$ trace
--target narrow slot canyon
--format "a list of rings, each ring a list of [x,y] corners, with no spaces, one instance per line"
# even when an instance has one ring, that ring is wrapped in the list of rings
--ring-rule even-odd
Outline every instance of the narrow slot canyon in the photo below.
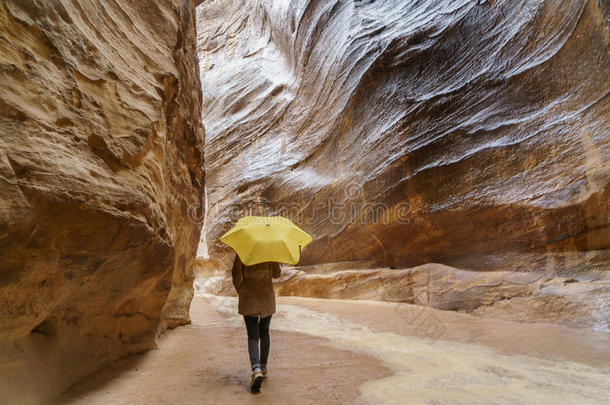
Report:
[[[298,404],[610,404],[610,4],[604,0],[279,0],[143,0],[76,1],[6,0],[0,6],[0,405],[245,403]],[[269,373],[259,394],[252,395],[247,335],[232,274],[235,251],[219,239],[244,215],[287,217],[312,237],[296,265],[282,263],[280,276],[272,281],[278,308],[271,319]]]

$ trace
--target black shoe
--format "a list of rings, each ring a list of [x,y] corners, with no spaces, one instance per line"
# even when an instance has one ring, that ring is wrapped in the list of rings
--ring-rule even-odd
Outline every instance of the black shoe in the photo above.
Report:
[[[251,382],[250,387],[252,393],[256,393],[260,392],[260,390],[262,383],[264,377],[260,369],[256,369],[252,374]]]

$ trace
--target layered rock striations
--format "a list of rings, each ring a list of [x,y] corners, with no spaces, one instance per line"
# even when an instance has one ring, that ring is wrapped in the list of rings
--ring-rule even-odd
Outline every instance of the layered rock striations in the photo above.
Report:
[[[0,348],[0,390],[4,403],[36,403],[90,370],[118,356],[154,346],[157,331],[187,322],[192,289],[192,261],[196,252],[201,224],[188,218],[201,216],[203,181],[203,128],[201,124],[201,93],[195,49],[195,2],[113,0],[108,2],[8,1],[0,5]]]
[[[314,236],[314,242],[304,251],[303,264],[376,259],[376,265],[409,266],[435,261],[463,268],[607,274],[609,234],[608,183],[610,66],[608,16],[597,1],[441,1],[404,2],[388,1],[336,1],[248,2],[216,0],[203,3],[198,9],[198,48],[203,86],[208,201],[208,244],[211,257],[225,257],[227,250],[217,240],[244,207],[261,206],[270,213],[285,212]]]
[[[609,197],[610,116],[609,111],[610,74],[608,6],[595,0],[459,1],[325,1],[307,0],[284,2],[218,0],[205,2],[198,8],[198,49],[203,89],[203,119],[206,130],[207,243],[211,262],[228,266],[233,254],[217,240],[245,212],[287,215],[313,235],[314,241],[305,249],[301,264],[310,265],[347,261],[355,268],[410,267],[434,262],[465,270],[475,284],[480,277],[469,271],[534,272],[534,279],[593,281],[607,300],[610,256]],[[334,296],[332,283],[309,283],[304,276],[288,293]],[[465,296],[453,296],[455,305]],[[436,276],[444,277],[446,268]]]

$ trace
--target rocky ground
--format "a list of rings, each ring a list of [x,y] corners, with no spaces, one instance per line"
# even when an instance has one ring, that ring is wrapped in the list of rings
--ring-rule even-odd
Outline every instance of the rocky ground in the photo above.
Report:
[[[548,324],[524,324],[480,318],[465,314],[397,303],[282,297],[278,298],[278,310],[272,321],[272,347],[270,361],[270,375],[259,396],[247,392],[249,377],[245,329],[235,310],[236,298],[206,295],[194,298],[191,310],[192,324],[169,332],[159,341],[159,349],[126,358],[78,383],[57,399],[56,404],[109,404],[226,403],[332,403],[489,404],[606,404],[610,399],[610,334],[584,331]]]

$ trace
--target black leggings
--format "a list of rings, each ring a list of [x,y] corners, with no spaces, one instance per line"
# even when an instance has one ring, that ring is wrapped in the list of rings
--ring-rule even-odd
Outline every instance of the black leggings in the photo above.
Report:
[[[263,368],[266,368],[270,345],[269,327],[271,319],[271,315],[260,319],[260,322],[258,316],[254,316],[244,315],[244,320],[246,325],[248,340],[248,350],[252,369],[259,366]],[[259,339],[260,341],[260,359],[259,356]]]

